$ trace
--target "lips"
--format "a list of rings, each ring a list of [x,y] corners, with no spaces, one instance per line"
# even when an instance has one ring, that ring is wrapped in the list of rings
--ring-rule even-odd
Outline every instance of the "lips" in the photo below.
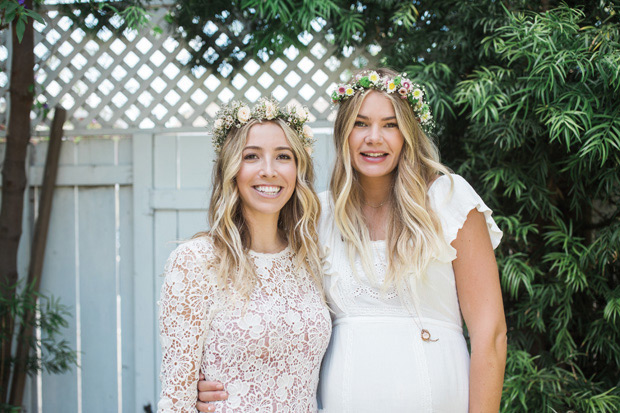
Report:
[[[258,185],[252,187],[258,192],[265,195],[272,196],[279,194],[281,192],[282,188],[281,186],[267,185]]]
[[[361,155],[366,157],[377,158],[385,157],[389,154],[382,152],[362,152]]]

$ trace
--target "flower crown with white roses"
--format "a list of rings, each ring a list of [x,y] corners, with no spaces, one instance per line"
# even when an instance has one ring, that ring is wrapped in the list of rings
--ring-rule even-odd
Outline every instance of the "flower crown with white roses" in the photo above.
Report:
[[[349,84],[339,84],[331,95],[332,103],[341,103],[354,95],[357,91],[361,91],[367,89],[375,89],[384,91],[388,93],[398,93],[402,99],[406,99],[412,108],[416,118],[426,133],[432,129],[432,118],[429,105],[424,101],[424,91],[421,86],[412,82],[407,78],[407,74],[403,73],[392,78],[388,76],[382,77],[375,71],[365,71],[356,75]]]
[[[214,149],[219,153],[226,139],[228,134],[233,127],[240,128],[252,119],[260,120],[266,120],[283,119],[298,134],[305,148],[311,148],[314,140],[312,130],[306,123],[309,118],[309,113],[307,108],[294,104],[290,104],[283,108],[279,107],[277,101],[271,98],[260,98],[252,110],[245,104],[239,101],[233,101],[224,106],[217,112],[216,117],[212,131]]]

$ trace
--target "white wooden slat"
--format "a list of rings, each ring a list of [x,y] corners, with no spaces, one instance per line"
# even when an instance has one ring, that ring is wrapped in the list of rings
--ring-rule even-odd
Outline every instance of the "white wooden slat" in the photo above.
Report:
[[[207,210],[194,211],[188,210],[178,212],[178,231],[179,239],[190,239],[197,233],[208,229]]]
[[[135,134],[132,140],[133,165],[136,176],[133,187],[133,253],[135,266],[133,270],[134,298],[133,304],[134,312],[134,352],[135,374],[134,379],[135,399],[133,412],[143,412],[143,406],[150,404],[153,410],[156,410],[157,389],[156,384],[158,371],[155,367],[155,348],[158,347],[155,330],[155,314],[152,310],[155,299],[154,238],[153,212],[151,208],[149,191],[153,184],[153,134]]]
[[[116,360],[117,355],[116,316],[115,251],[115,230],[114,191],[112,187],[88,188],[80,188],[79,199],[81,291],[81,336],[83,348],[82,363],[83,403],[83,411],[91,413],[105,413],[116,410],[118,394]]]
[[[110,165],[82,165],[72,166],[67,165],[59,167],[56,186],[107,186],[116,184],[125,185],[131,185],[133,182],[133,169],[131,165],[122,165],[118,166]],[[38,186],[42,185],[44,170],[44,166],[32,166],[29,170],[29,185]]]
[[[131,136],[123,136],[118,138],[118,165],[132,165],[133,160],[132,141]]]
[[[43,167],[45,164],[48,145],[48,141],[42,141],[31,145],[31,150],[32,156],[31,165],[39,166]],[[74,151],[77,144],[71,141],[63,141],[61,145],[61,149],[59,157],[59,166],[70,165],[74,165]]]
[[[75,252],[77,240],[75,236],[75,219],[76,206],[73,188],[56,188],[54,195],[41,281],[41,292],[46,295],[57,297],[63,305],[67,306],[71,315],[68,319],[68,327],[63,330],[63,337],[74,350],[78,350],[78,318],[76,313],[78,306],[76,299],[76,289],[78,284]],[[42,379],[43,401],[43,413],[50,413],[67,411],[78,412],[78,370],[75,366],[71,371],[60,375],[43,373]]]
[[[189,188],[198,188],[211,187],[211,176],[214,164],[215,154],[213,147],[211,138],[205,134],[201,135],[187,136],[180,135],[178,139],[178,149],[180,181],[180,188],[184,189]]]
[[[155,210],[206,210],[208,207],[208,203],[210,195],[205,187],[205,189],[182,190],[166,189],[159,189],[153,190],[151,194],[152,206]]]
[[[114,165],[115,141],[114,139],[85,138],[78,141],[75,145],[78,151],[78,165]]]
[[[177,135],[156,135],[154,139],[154,146],[153,151],[154,157],[153,159],[155,166],[153,173],[154,175],[154,181],[153,183],[155,188],[177,188]]]
[[[315,181],[314,183],[316,192],[321,192],[328,189],[332,171],[335,158],[335,150],[332,135],[320,134],[315,136],[316,139],[313,156],[315,172]]]
[[[134,258],[133,254],[134,236],[132,223],[133,219],[133,192],[131,187],[120,187],[119,193],[120,197],[120,282],[121,308],[122,354],[122,400],[123,412],[129,413],[138,412],[135,407],[136,399],[135,366],[134,341],[134,328],[135,316],[133,303],[134,299]]]

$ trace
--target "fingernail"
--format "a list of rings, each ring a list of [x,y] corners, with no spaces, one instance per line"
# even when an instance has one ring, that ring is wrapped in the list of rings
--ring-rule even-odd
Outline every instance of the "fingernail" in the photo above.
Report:
[[[228,393],[226,392],[222,392],[222,398],[223,398],[227,399],[228,397]]]
[[[217,386],[216,386],[218,390],[223,390],[223,385],[221,384],[217,384]]]

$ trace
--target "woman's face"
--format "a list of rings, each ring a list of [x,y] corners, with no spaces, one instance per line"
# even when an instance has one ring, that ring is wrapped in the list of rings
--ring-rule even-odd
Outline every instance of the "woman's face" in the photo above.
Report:
[[[370,91],[365,97],[356,119],[353,129],[348,138],[352,166],[359,174],[363,181],[367,179],[390,177],[398,163],[404,142],[404,138],[399,129],[394,108],[390,100],[382,93],[375,91]]]
[[[278,216],[280,211],[292,196],[296,183],[296,164],[293,151],[281,127],[273,122],[257,123],[250,128],[246,144],[242,153],[242,162],[236,177],[236,181],[246,219],[262,219],[270,215]]]

